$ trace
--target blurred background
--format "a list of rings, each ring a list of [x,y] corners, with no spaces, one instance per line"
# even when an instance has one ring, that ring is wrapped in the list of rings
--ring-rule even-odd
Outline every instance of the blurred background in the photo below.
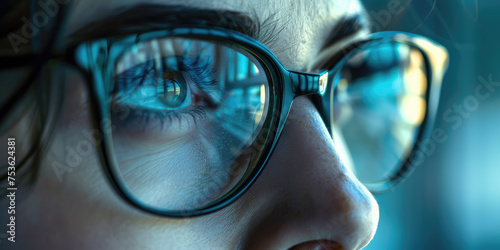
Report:
[[[466,104],[476,95],[476,90],[483,80],[500,83],[500,0],[362,0],[373,23],[372,27],[374,31],[390,30],[411,32],[427,36],[443,45],[449,50],[450,58],[449,69],[444,79],[440,108],[435,126],[445,129],[448,138],[444,143],[436,145],[435,152],[426,158],[424,162],[407,181],[394,190],[383,194],[376,195],[380,208],[380,217],[379,229],[372,242],[366,249],[500,249],[500,87],[493,87],[489,96],[478,103]],[[452,122],[450,112],[456,115],[460,106],[475,107],[465,111]]]

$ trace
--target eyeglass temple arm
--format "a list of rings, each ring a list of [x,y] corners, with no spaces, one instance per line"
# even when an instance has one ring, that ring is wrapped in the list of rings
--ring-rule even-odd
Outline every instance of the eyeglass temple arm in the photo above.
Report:
[[[31,53],[29,54],[10,56],[4,56],[0,57],[0,71],[2,70],[6,70],[14,68],[27,67],[33,66],[33,64],[37,62],[37,60],[40,55]],[[46,60],[42,60],[43,63],[52,59],[63,59],[63,55],[50,54]]]

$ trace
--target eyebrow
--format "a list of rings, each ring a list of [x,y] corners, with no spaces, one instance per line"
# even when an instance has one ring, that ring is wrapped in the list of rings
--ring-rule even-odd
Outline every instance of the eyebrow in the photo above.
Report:
[[[68,36],[70,41],[79,41],[102,38],[112,36],[128,35],[136,33],[142,33],[171,27],[192,25],[212,27],[218,27],[233,30],[252,37],[258,38],[262,24],[255,15],[251,17],[239,12],[224,10],[204,9],[179,5],[145,4],[140,4],[121,8],[111,11],[115,13],[92,22],[79,29]]]
[[[353,35],[363,30],[369,30],[369,25],[368,21],[365,15],[359,14],[354,14],[356,15],[344,16],[339,19],[336,24],[331,30],[324,43],[320,51],[322,51],[343,39]]]
[[[128,35],[136,33],[142,33],[161,29],[171,27],[192,25],[223,28],[231,30],[247,35],[256,39],[265,44],[276,42],[279,34],[285,28],[277,26],[277,21],[272,19],[274,15],[264,20],[260,20],[256,12],[254,12],[250,15],[239,12],[226,10],[206,9],[180,5],[148,4],[137,4],[139,5],[126,6],[112,11],[114,14],[101,18],[86,25],[74,32],[68,36],[69,41],[76,41],[76,42],[113,36]],[[339,19],[329,33],[320,52],[339,41],[360,31],[368,28],[367,22],[363,15],[357,13],[357,15],[345,16]]]

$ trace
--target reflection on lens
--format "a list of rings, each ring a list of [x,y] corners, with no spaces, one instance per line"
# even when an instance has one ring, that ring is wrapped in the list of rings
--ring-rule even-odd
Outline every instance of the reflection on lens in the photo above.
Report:
[[[247,52],[230,46],[210,41],[174,37],[140,42],[127,49],[116,62],[112,95],[109,111],[114,126],[113,135],[113,148],[120,173],[130,191],[142,202],[159,209],[172,210],[190,210],[200,208],[221,198],[233,189],[253,166],[253,160],[260,152],[258,148],[252,146],[264,123],[269,107],[269,85],[265,71],[257,60]]]
[[[383,181],[397,172],[411,152],[416,141],[426,114],[428,82],[425,59],[421,51],[407,44],[395,42],[386,41],[382,42],[373,42],[347,59],[335,77],[337,85],[332,91],[331,106],[332,134],[336,143],[343,144],[346,160],[353,167],[353,171],[360,180],[365,183],[371,183]]]
[[[167,72],[163,73],[163,77],[160,78],[156,85],[157,91],[157,95],[160,99],[167,107],[174,108],[181,104],[186,99],[187,91],[187,85],[184,78],[180,75],[174,72]]]

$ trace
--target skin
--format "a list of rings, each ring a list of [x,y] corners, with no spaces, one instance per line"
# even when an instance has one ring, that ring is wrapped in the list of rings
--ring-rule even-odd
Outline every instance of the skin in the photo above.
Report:
[[[378,205],[372,196],[343,163],[334,144],[317,111],[307,97],[299,97],[294,101],[288,121],[276,149],[262,174],[255,183],[240,199],[220,211],[204,216],[185,219],[171,219],[147,214],[128,205],[119,198],[107,182],[94,149],[74,169],[58,178],[53,169],[54,162],[64,162],[68,147],[75,148],[83,138],[80,131],[91,129],[88,120],[88,97],[83,81],[70,73],[65,83],[68,87],[61,117],[56,134],[41,169],[38,180],[28,198],[18,205],[18,246],[25,250],[42,246],[47,249],[231,249],[239,248],[252,249],[285,249],[295,246],[310,249],[321,245],[333,249],[361,249],[373,238],[378,222]],[[164,0],[147,2],[193,5],[204,8],[225,9],[238,11],[255,10],[263,19],[274,14],[273,18],[280,27],[285,27],[275,43],[267,44],[284,66],[292,70],[305,70],[318,54],[328,32],[339,18],[347,13],[361,12],[362,8],[358,2],[350,0],[331,0],[315,1],[314,5],[307,1],[210,1],[199,0],[185,1],[173,1]],[[77,2],[69,15],[68,32],[73,31],[85,24],[121,5],[130,5],[140,2],[132,0],[110,1],[88,0]]]

